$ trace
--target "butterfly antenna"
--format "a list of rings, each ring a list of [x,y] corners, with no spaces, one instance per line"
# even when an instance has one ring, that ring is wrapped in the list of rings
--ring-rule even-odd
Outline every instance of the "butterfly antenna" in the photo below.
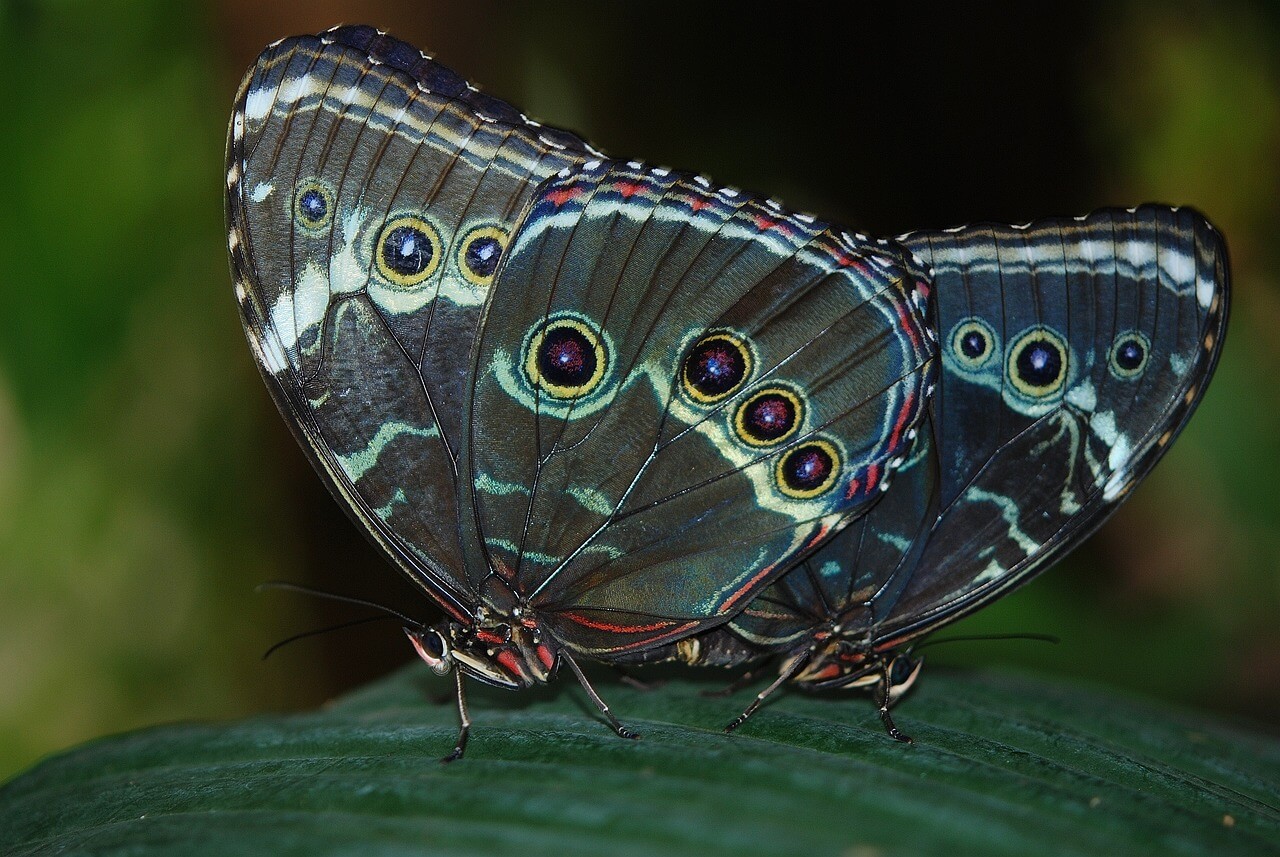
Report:
[[[376,615],[350,620],[337,624],[298,633],[276,643],[264,652],[261,659],[265,660],[276,651],[286,645],[302,639],[377,621],[386,621],[397,617],[386,615]]]
[[[380,611],[387,618],[394,617],[412,627],[421,629],[425,627],[423,623],[389,607],[379,603],[355,597],[340,594],[283,581],[269,581],[255,586],[255,592],[261,592],[267,590],[285,590],[344,603],[361,606]],[[338,625],[333,628],[346,627],[343,625]],[[308,633],[322,633],[318,631]]]
[[[1034,633],[1007,633],[1003,634],[965,635],[950,636],[932,640],[928,640],[916,646],[912,647],[911,651],[916,652],[931,646],[947,643],[981,641],[1014,640],[1024,640],[1044,642],[1057,645],[1061,642],[1060,638],[1054,635]]]

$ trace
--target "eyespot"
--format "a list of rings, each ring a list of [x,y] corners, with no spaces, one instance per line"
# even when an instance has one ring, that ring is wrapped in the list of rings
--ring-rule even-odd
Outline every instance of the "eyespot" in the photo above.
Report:
[[[977,317],[961,322],[954,327],[949,340],[951,356],[957,366],[966,371],[977,371],[989,364],[996,351],[996,334],[989,324]]]
[[[791,436],[802,423],[804,414],[803,402],[796,392],[786,387],[772,385],[756,391],[740,405],[735,415],[734,425],[738,438],[749,445],[757,447],[774,446]]]
[[[590,324],[577,317],[567,316],[545,321],[527,341],[523,365],[529,383],[555,399],[576,399],[587,395],[596,389],[604,378],[608,367],[608,354],[600,335]]]
[[[464,277],[474,285],[485,287],[492,282],[508,240],[507,232],[495,226],[483,226],[474,229],[468,233],[458,245],[457,254],[457,265]]]
[[[312,231],[323,229],[333,221],[333,195],[327,186],[316,180],[312,179],[302,182],[296,189],[293,202],[293,216],[296,223],[303,228]]]
[[[738,390],[751,373],[753,360],[750,350],[742,339],[730,332],[714,332],[702,336],[689,349],[682,366],[682,388],[689,397],[702,404],[710,404],[724,399]]]
[[[1019,393],[1034,399],[1042,399],[1058,393],[1064,385],[1067,376],[1068,362],[1065,342],[1057,333],[1046,327],[1034,327],[1021,334],[1009,349],[1006,365],[1007,374],[1013,386]]]
[[[813,439],[799,445],[781,457],[776,466],[775,477],[779,489],[787,496],[798,499],[812,499],[830,491],[836,483],[841,469],[841,457],[835,445],[824,439]]]
[[[439,266],[440,237],[435,228],[422,218],[410,215],[393,218],[383,225],[376,243],[376,261],[379,272],[392,284],[407,287],[415,286],[427,279]]]
[[[1135,378],[1142,374],[1149,359],[1150,351],[1150,343],[1148,337],[1140,331],[1128,331],[1117,336],[1110,351],[1109,358],[1109,366],[1113,375],[1124,380]]]

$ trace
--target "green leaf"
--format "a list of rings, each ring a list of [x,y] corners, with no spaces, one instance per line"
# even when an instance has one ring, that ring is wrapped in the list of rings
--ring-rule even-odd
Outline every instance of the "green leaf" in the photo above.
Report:
[[[1094,691],[1004,673],[934,670],[896,710],[898,724],[916,739],[912,746],[890,741],[866,697],[781,694],[732,737],[718,729],[749,699],[701,697],[708,684],[682,679],[646,693],[622,685],[605,672],[597,688],[643,739],[629,742],[614,736],[571,682],[520,694],[473,688],[473,737],[465,760],[446,766],[436,760],[453,746],[456,724],[448,683],[414,667],[317,712],[216,724],[173,725],[100,740],[44,762],[0,789],[0,852],[7,854],[322,854],[803,855],[1251,854],[1276,853],[1280,838],[1280,742],[1200,717]]]

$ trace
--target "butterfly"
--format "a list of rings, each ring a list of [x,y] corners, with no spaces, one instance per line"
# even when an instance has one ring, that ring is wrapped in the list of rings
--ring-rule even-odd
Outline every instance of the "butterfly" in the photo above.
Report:
[[[910,643],[1025,583],[1098,528],[1160,459],[1193,413],[1214,371],[1225,337],[1229,300],[1228,260],[1223,239],[1206,218],[1191,209],[1145,205],[1130,209],[1107,209],[1074,219],[1048,219],[1018,227],[987,224],[902,235],[897,240],[928,265],[936,299],[942,373],[927,419],[890,492],[873,508],[765,590],[727,625],[639,658],[725,666],[741,665],[771,654],[781,656],[778,676],[728,728],[736,728],[786,681],[805,689],[873,688],[886,729],[897,739],[908,740],[894,725],[888,709],[918,677],[921,663],[910,654]]]
[[[447,615],[440,625],[409,622],[405,630],[418,655],[439,674],[453,673],[461,726],[450,760],[463,755],[470,732],[463,677],[514,690],[544,682],[566,665],[620,736],[633,737],[585,680],[577,659],[618,660],[723,624],[803,554],[876,504],[912,444],[936,383],[938,342],[929,323],[929,285],[922,263],[894,241],[874,241],[696,175],[608,159],[572,134],[543,127],[474,88],[417,49],[365,26],[278,41],[262,54],[238,90],[229,130],[226,183],[228,240],[237,300],[251,351],[282,414],[332,493],[383,554]]]

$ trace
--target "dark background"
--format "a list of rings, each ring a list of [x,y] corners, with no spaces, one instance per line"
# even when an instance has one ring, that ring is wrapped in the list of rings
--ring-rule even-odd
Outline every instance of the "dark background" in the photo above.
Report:
[[[784,16],[772,4],[312,2],[308,3],[14,0],[0,7],[0,141],[0,520],[0,778],[50,751],[102,733],[157,722],[310,706],[388,670],[411,655],[395,625],[379,625],[299,643],[260,663],[265,647],[294,632],[360,614],[284,593],[253,594],[254,583],[282,578],[388,601],[429,618],[429,608],[381,562],[314,477],[267,397],[240,332],[228,278],[222,218],[223,134],[237,80],[268,41],[341,23],[373,23],[425,48],[474,82],[541,120],[578,131],[609,153],[703,172],[874,234],[987,219],[1012,222],[1150,200],[1196,205],[1228,236],[1235,277],[1232,329],[1218,375],[1189,429],[1142,489],[1100,533],[1037,583],[955,627],[959,633],[1031,631],[1061,635],[1061,646],[1012,641],[960,644],[931,651],[934,662],[1020,665],[1276,725],[1280,699],[1280,437],[1280,277],[1280,14],[1272,4],[1072,3],[1070,13],[1015,4],[960,5],[943,18],[795,3]]]

